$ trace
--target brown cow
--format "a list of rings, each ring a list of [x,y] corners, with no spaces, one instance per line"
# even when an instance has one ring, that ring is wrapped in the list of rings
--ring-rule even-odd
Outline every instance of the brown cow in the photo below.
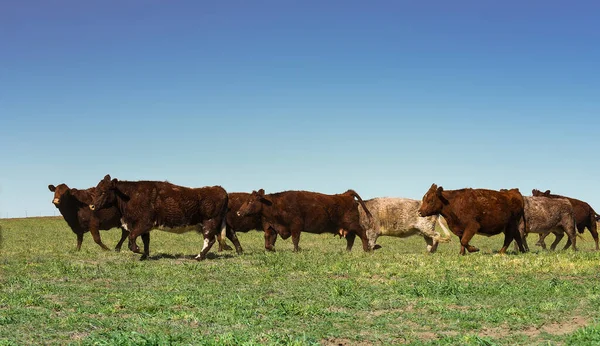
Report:
[[[442,187],[433,184],[424,196],[419,211],[420,216],[429,216],[441,214],[445,219],[451,231],[459,237],[461,244],[460,254],[465,255],[465,248],[470,252],[480,251],[476,247],[469,245],[469,241],[476,234],[488,236],[504,233],[505,237],[503,246],[499,252],[503,254],[514,238],[519,246],[520,251],[525,252],[518,230],[519,223],[523,216],[524,210],[523,198],[517,188],[506,191],[499,191],[483,189],[465,189],[444,191]]]
[[[95,188],[89,188],[85,190],[79,190],[74,188],[70,188],[65,184],[61,184],[57,186],[48,185],[49,190],[55,194],[52,202],[62,215],[64,219],[77,237],[77,251],[80,250],[84,234],[89,231],[92,235],[95,242],[104,250],[110,249],[103,244],[98,230],[107,230],[118,227],[122,230],[121,238],[115,248],[115,251],[120,251],[123,243],[128,236],[129,232],[122,227],[120,219],[121,215],[118,209],[113,205],[108,206],[98,213],[94,213],[87,207],[92,201],[95,190]]]
[[[262,222],[259,214],[244,216],[238,216],[237,213],[242,205],[247,201],[251,199],[252,195],[249,193],[238,192],[236,193],[228,193],[228,210],[226,220],[226,224],[227,228],[232,229],[235,233],[242,232],[247,232],[251,230],[262,230]],[[227,249],[227,245],[223,239],[223,242],[219,242],[219,251],[226,250],[230,250],[231,248]]]
[[[110,175],[106,175],[98,184],[94,201],[89,207],[93,210],[98,211],[114,203],[121,212],[124,226],[130,231],[129,240],[129,246],[132,251],[139,253],[139,249],[135,243],[136,238],[141,235],[144,245],[143,260],[149,256],[149,233],[153,228],[177,233],[195,230],[204,234],[204,246],[195,259],[203,260],[215,241],[215,237],[221,230],[234,244],[238,253],[243,251],[234,232],[227,232],[225,224],[228,198],[226,191],[220,186],[197,188],[191,188],[175,185],[168,182],[148,181],[138,181],[134,182],[111,179]]]
[[[370,251],[365,229],[361,226],[359,214],[355,197],[371,218],[371,215],[361,198],[355,191],[349,190],[342,194],[330,195],[305,191],[287,191],[266,195],[263,189],[252,192],[252,199],[244,203],[238,212],[238,216],[261,215],[262,227],[265,232],[265,250],[274,251],[274,246],[278,233],[283,239],[287,239],[291,234],[295,252],[299,250],[298,245],[301,232],[321,234],[325,233],[342,234],[346,236],[347,244],[347,251],[351,250],[356,236],[358,235],[362,241],[364,251]]]
[[[595,249],[600,251],[599,240],[596,221],[597,221],[599,217],[598,215],[589,204],[583,201],[576,199],[559,195],[551,194],[549,189],[542,193],[540,190],[534,189],[532,191],[533,196],[539,196],[551,198],[564,198],[570,201],[573,208],[575,220],[577,225],[577,229],[579,233],[583,233],[586,227],[589,230],[595,242]],[[547,234],[540,236],[539,242],[542,242]]]

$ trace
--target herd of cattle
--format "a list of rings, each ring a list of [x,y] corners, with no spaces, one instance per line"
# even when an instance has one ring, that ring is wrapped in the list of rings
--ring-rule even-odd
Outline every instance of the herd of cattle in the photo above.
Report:
[[[341,194],[330,195],[305,191],[287,191],[266,195],[263,189],[249,193],[227,193],[221,186],[190,188],[159,181],[120,181],[107,175],[96,186],[85,190],[70,188],[64,184],[47,186],[54,194],[53,202],[77,237],[77,251],[81,246],[84,233],[90,232],[95,242],[104,249],[109,250],[102,242],[99,231],[119,227],[123,232],[115,250],[119,251],[127,237],[130,250],[142,254],[142,260],[149,256],[150,231],[156,229],[179,233],[194,230],[203,234],[204,244],[196,259],[203,260],[215,241],[219,241],[219,250],[230,249],[225,242],[225,236],[233,243],[238,254],[243,251],[235,232],[264,230],[265,250],[273,251],[277,236],[286,239],[290,237],[297,252],[301,232],[318,233],[332,233],[346,239],[348,251],[352,249],[356,236],[361,239],[364,252],[379,248],[376,242],[379,236],[406,237],[417,234],[423,237],[429,252],[435,252],[440,242],[450,241],[450,233],[440,220],[440,214],[445,219],[449,229],[460,239],[460,253],[479,251],[469,243],[475,233],[488,236],[504,233],[504,244],[499,253],[504,253],[514,239],[521,253],[529,250],[526,240],[527,233],[539,233],[538,244],[545,249],[544,238],[551,232],[557,236],[550,249],[554,250],[566,232],[568,239],[565,249],[571,246],[576,250],[576,235],[587,228],[595,240],[595,249],[599,250],[597,223],[600,217],[587,202],[533,189],[533,196],[523,196],[518,189],[502,190],[472,189],[446,190],[433,184],[421,201],[401,198],[376,198],[364,201],[353,189]],[[140,235],[145,249],[141,253],[136,242]],[[435,230],[436,222],[442,227],[444,237]]]

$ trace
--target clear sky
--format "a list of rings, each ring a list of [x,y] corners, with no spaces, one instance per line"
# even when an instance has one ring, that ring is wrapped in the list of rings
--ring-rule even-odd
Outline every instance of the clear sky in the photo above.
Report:
[[[26,0],[0,2],[0,217],[52,215],[56,212],[46,185],[64,183],[79,188],[94,186],[106,173],[123,180],[166,180],[185,186],[221,185],[231,192],[263,188],[268,192],[301,189],[335,194],[353,188],[364,198],[394,196],[420,199],[433,182],[447,189],[474,187],[498,189],[517,187],[527,196],[533,187],[586,200],[600,212],[599,158],[600,150],[600,1],[403,1],[285,1],[203,1]]]

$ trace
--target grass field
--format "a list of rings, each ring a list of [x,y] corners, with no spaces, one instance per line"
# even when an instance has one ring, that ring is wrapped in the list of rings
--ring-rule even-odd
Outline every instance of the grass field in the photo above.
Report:
[[[0,257],[0,345],[47,344],[118,345],[165,345],[169,344],[246,345],[278,344],[283,345],[368,345],[391,344],[436,345],[600,345],[600,253],[592,252],[593,244],[588,234],[577,243],[582,251],[539,252],[530,236],[531,253],[499,255],[493,253],[501,247],[502,235],[490,238],[476,236],[471,243],[483,249],[480,253],[459,256],[456,236],[449,244],[441,244],[437,254],[426,254],[423,238],[400,239],[381,237],[378,242],[384,247],[374,253],[363,253],[358,241],[353,252],[344,251],[345,241],[329,235],[301,235],[301,253],[292,253],[291,240],[277,240],[277,253],[264,253],[262,233],[238,234],[246,253],[238,257],[234,252],[216,253],[216,245],[206,262],[196,262],[190,258],[201,249],[202,237],[193,233],[178,235],[152,231],[151,260],[142,262],[127,249],[120,253],[102,251],[87,233],[81,252],[75,252],[76,239],[62,218],[31,218],[16,220],[0,220],[4,236]],[[113,247],[121,232],[113,230],[102,233],[104,243]]]

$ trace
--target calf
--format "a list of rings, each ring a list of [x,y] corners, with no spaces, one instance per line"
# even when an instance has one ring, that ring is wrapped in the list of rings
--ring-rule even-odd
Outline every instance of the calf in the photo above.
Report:
[[[97,213],[93,213],[88,207],[93,198],[95,188],[89,188],[85,190],[79,190],[74,188],[70,188],[65,184],[61,184],[57,186],[48,185],[49,190],[54,193],[53,203],[77,237],[77,251],[80,250],[84,234],[89,231],[91,233],[94,240],[102,249],[108,250],[108,247],[103,244],[98,230],[107,230],[118,227],[121,228],[122,233],[121,238],[115,248],[116,251],[120,251],[122,245],[129,233],[121,225],[120,219],[121,215],[118,209],[113,205],[109,205],[104,209]]]
[[[233,230],[235,233],[242,232],[247,232],[251,230],[262,230],[262,225],[261,218],[259,214],[244,216],[238,216],[237,213],[242,205],[253,197],[250,193],[243,193],[228,193],[228,210],[226,220],[226,227]],[[228,250],[224,239],[223,242],[219,242],[219,251]]]
[[[368,216],[372,217],[359,195],[354,190],[349,190],[343,194],[329,195],[314,192],[302,191],[287,191],[271,194],[265,194],[263,189],[252,192],[252,198],[243,204],[238,212],[238,216],[260,215],[263,229],[265,233],[265,250],[274,251],[274,245],[278,233],[283,239],[287,239],[291,234],[295,252],[299,250],[298,244],[301,232],[315,233],[320,234],[325,233],[346,234],[347,250],[351,251],[356,235],[362,240],[364,252],[370,250],[365,228],[361,226],[357,203],[354,198],[358,200]]]
[[[504,233],[505,237],[503,246],[499,252],[503,254],[514,238],[521,252],[525,252],[518,230],[518,226],[523,216],[524,210],[523,198],[518,189],[513,189],[505,191],[499,191],[483,189],[466,189],[445,191],[442,187],[433,184],[424,196],[419,211],[419,216],[429,216],[441,214],[446,220],[451,231],[460,238],[461,245],[460,254],[464,256],[466,248],[469,252],[475,252],[480,250],[468,243],[475,234],[489,236]]]
[[[402,238],[408,237],[417,234],[423,237],[427,245],[427,251],[431,253],[435,252],[440,241],[447,242],[450,240],[450,233],[443,224],[439,221],[439,215],[435,215],[427,217],[419,217],[418,210],[422,201],[402,198],[376,198],[365,201],[365,204],[369,211],[373,214],[372,218],[367,217],[366,212],[359,208],[361,224],[366,230],[370,248],[375,248],[378,236],[392,236]],[[435,230],[436,220],[440,225],[446,234],[446,238],[442,238],[439,233]]]
[[[107,174],[98,184],[94,201],[89,207],[97,212],[110,205],[115,205],[121,213],[124,226],[130,231],[129,240],[130,249],[135,252],[140,252],[135,242],[136,238],[141,235],[144,245],[143,260],[149,256],[149,233],[153,228],[178,233],[193,230],[204,233],[204,246],[195,259],[203,260],[215,241],[215,237],[221,230],[233,243],[238,253],[243,252],[234,231],[227,232],[225,224],[227,209],[228,197],[226,191],[220,186],[197,188],[191,188],[175,185],[168,182],[148,181],[120,181],[112,178]]]
[[[573,208],[570,202],[566,199],[529,196],[524,196],[524,219],[520,222],[519,229],[520,234],[523,239],[523,244],[526,250],[529,250],[526,238],[527,233],[538,233],[542,235],[552,232],[557,235],[557,240],[552,244],[551,248],[553,251],[560,240],[561,240],[565,232],[568,236],[569,240],[564,248],[565,250],[573,243],[573,250],[576,250],[576,226]],[[537,245],[539,245],[546,249],[545,244],[541,238]]]
[[[568,200],[572,204],[577,229],[579,233],[583,233],[586,227],[589,230],[595,242],[595,249],[600,251],[596,220],[600,219],[598,215],[589,204],[583,201],[576,199],[559,195],[551,194],[549,189],[542,193],[540,190],[534,189],[532,192],[533,196],[539,197],[558,198],[563,198]],[[540,237],[539,243],[543,241],[547,233]]]

